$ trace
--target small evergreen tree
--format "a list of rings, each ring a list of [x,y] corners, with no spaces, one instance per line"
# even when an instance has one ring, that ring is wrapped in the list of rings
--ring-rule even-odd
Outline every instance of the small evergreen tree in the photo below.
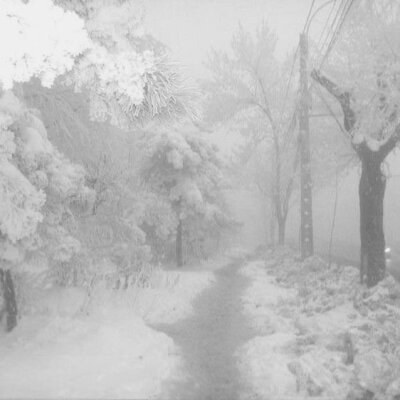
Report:
[[[207,234],[219,234],[218,226],[223,227],[228,223],[228,217],[221,203],[222,175],[223,166],[216,148],[212,145],[194,128],[186,125],[146,134],[146,148],[143,170],[144,177],[151,190],[170,207],[175,219],[175,252],[177,265],[181,267],[184,263],[184,241],[190,246],[189,240],[200,242],[204,241]]]

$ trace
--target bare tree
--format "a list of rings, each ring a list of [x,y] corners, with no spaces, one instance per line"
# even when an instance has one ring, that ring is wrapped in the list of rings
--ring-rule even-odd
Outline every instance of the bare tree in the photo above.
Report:
[[[275,217],[278,225],[278,243],[283,245],[285,238],[285,228],[298,160],[297,141],[292,137],[296,124],[296,110],[292,108],[286,108],[286,101],[289,95],[294,97],[287,86],[289,68],[276,60],[275,55],[276,37],[265,22],[257,30],[254,38],[240,26],[238,32],[233,36],[231,44],[232,56],[222,52],[213,51],[209,58],[207,65],[212,74],[212,79],[206,83],[206,87],[211,95],[206,114],[210,119],[219,120],[225,120],[240,115],[258,120],[262,125],[262,135],[257,134],[253,139],[254,147],[260,146],[262,142],[267,142],[265,158],[270,160],[269,165],[271,171],[272,179],[265,178],[272,203]]]

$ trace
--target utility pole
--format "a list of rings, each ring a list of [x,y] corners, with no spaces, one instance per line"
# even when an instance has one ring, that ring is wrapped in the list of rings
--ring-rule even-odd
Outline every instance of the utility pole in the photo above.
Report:
[[[311,159],[310,154],[309,110],[310,104],[310,98],[308,82],[308,42],[307,33],[300,33],[300,42],[299,46],[300,52],[300,99],[299,126],[300,148],[300,176],[301,204],[300,208],[301,220],[300,236],[301,246],[301,258],[304,259],[314,254],[313,236],[312,201]]]

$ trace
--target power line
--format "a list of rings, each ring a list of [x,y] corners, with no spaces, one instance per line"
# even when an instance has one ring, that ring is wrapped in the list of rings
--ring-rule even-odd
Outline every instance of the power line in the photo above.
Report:
[[[342,13],[340,17],[336,28],[327,49],[326,53],[321,62],[320,67],[321,68],[325,60],[326,60],[330,53],[339,36],[342,27],[350,9],[354,1],[355,0],[349,0],[343,9]]]
[[[294,54],[290,72],[289,78],[285,91],[284,102],[283,100],[280,116],[279,121],[280,125],[282,125],[283,119],[283,114],[285,109],[290,87],[294,72],[294,69],[296,62],[299,49],[299,45],[298,45],[295,51],[295,54]]]
[[[281,126],[283,123],[283,114],[285,109],[292,80],[294,72],[294,69],[299,51],[299,45],[297,45],[293,59],[290,71],[289,79],[285,91],[284,100],[282,104],[282,107],[279,120]],[[293,113],[290,119],[290,123],[288,128],[285,132],[284,143],[284,149],[288,146],[293,137],[294,129],[290,129],[295,120],[298,106],[297,102]],[[340,4],[335,17],[328,31],[326,36],[325,43],[326,43],[332,31],[334,26],[339,23],[340,19],[339,15],[343,14],[344,6],[347,0],[342,0],[341,4]],[[314,9],[316,1],[312,0],[308,11],[303,30],[303,34],[311,21],[313,15],[312,13]],[[336,0],[332,0],[334,3],[330,12],[322,33],[319,40],[319,44],[321,42],[323,33],[325,32],[328,25],[331,17],[335,8]],[[330,3],[328,2],[323,5],[324,6]]]
[[[322,30],[316,47],[319,48],[321,48],[321,53],[322,55],[322,50],[325,44],[326,40],[326,38],[325,37],[325,42],[322,44],[322,39],[326,32],[327,36],[326,37],[330,36],[329,35],[329,31],[327,31],[328,26],[332,27],[332,21],[330,25],[330,22],[333,15],[334,10],[338,0],[333,0],[333,3],[327,19]]]
[[[304,33],[308,24],[310,20],[311,14],[315,4],[315,0],[313,0],[310,6],[308,14],[306,20],[303,30],[303,34]]]
[[[306,30],[302,32],[304,33],[308,33],[309,30],[311,25],[312,21],[317,14],[328,5],[337,1],[335,0],[328,0],[323,3],[319,5],[311,16],[307,24]]]
[[[343,12],[345,5],[348,0],[341,0],[341,1],[337,9],[334,17],[331,23],[330,24],[324,40],[321,46],[321,52],[320,50],[321,56],[324,52],[324,49],[327,48],[329,38],[332,38],[337,28],[337,25]]]
[[[288,83],[285,90],[284,102],[283,100],[279,121],[280,125],[282,125],[283,119],[283,115],[287,100],[291,82],[293,77],[294,69],[297,57],[299,50],[299,43],[296,48],[291,67]],[[313,9],[315,5],[315,0],[312,0],[306,19],[304,26],[303,31],[306,29],[307,25],[309,22],[312,12]]]
[[[299,43],[296,48],[295,52],[291,66],[289,78],[288,83],[285,90],[284,100],[282,104],[281,113],[280,112],[279,123],[281,127],[283,123],[283,115],[286,105],[290,87],[294,72],[294,69],[299,51]],[[304,32],[310,20],[311,15],[315,4],[315,0],[312,0],[309,8],[304,26],[303,31]],[[288,144],[289,140],[288,140],[291,130],[289,126],[284,139],[284,144],[285,142],[284,148]],[[292,124],[297,112],[297,104],[294,111],[294,112],[290,120],[291,120],[290,124]]]
[[[315,86],[317,95],[321,99],[329,113],[335,121],[338,126],[342,132],[345,136],[346,137],[348,137],[348,133],[346,132],[338,118],[330,106],[328,102],[322,93],[321,89],[317,86]]]
[[[329,44],[326,52],[320,64],[319,69],[321,69],[324,63],[328,57],[336,42],[340,34],[342,28],[351,8],[354,3],[354,0],[348,0],[346,5],[348,6],[343,9],[343,10],[342,14],[334,33]]]

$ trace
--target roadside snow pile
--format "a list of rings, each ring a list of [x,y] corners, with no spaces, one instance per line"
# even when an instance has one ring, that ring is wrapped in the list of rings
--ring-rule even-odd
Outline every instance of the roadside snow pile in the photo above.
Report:
[[[1,333],[0,342],[0,398],[148,398],[160,395],[162,383],[176,374],[180,366],[180,357],[172,339],[165,334],[145,324],[172,323],[192,313],[191,300],[215,280],[213,271],[168,271],[156,270],[138,286],[117,290],[108,288],[105,281],[96,285],[92,290],[74,287],[30,288],[24,287],[24,297],[19,299],[22,316],[16,329],[9,334]]]
[[[274,311],[275,305],[295,296],[295,291],[291,289],[278,286],[274,282],[274,278],[266,274],[264,266],[264,261],[254,261],[241,268],[240,273],[252,279],[252,283],[242,300],[245,314],[250,315],[252,324],[259,334],[264,334],[276,332],[276,324],[280,331],[290,331],[290,325],[287,327],[286,319],[282,316],[277,315]]]
[[[93,291],[88,309],[90,313],[103,313],[113,309],[124,309],[128,310],[143,318],[148,324],[171,324],[187,317],[192,313],[192,302],[195,297],[212,283],[215,279],[213,272],[209,271],[196,270],[190,271],[185,270],[179,271],[171,271],[157,270],[152,275],[146,285],[139,287],[132,287],[125,290],[117,291],[99,286]]]
[[[313,257],[302,263],[298,262],[289,249],[268,254],[267,262],[253,262],[243,268],[242,272],[254,281],[242,299],[246,313],[251,316],[260,336],[251,340],[239,351],[240,369],[257,394],[273,399],[280,399],[284,396],[299,399],[315,397],[354,400],[368,399],[393,400],[400,398],[400,286],[389,276],[374,288],[368,289],[358,285],[358,272],[356,268],[336,265],[329,266],[321,258]]]
[[[160,394],[162,382],[173,374],[178,364],[174,343],[169,337],[146,326],[140,318],[116,312],[106,318],[42,317],[31,317],[22,319],[17,329],[1,339],[0,358],[0,398],[146,398]]]
[[[174,284],[160,284],[158,290],[154,288],[143,292],[138,298],[137,309],[147,322],[152,324],[167,323],[171,324],[186,318],[191,315],[193,311],[192,304],[193,300],[204,290],[210,286],[215,281],[215,277],[214,273],[210,271],[195,270],[193,271],[167,272],[165,276],[158,279]],[[148,307],[150,303],[146,300],[151,297],[151,308]]]

